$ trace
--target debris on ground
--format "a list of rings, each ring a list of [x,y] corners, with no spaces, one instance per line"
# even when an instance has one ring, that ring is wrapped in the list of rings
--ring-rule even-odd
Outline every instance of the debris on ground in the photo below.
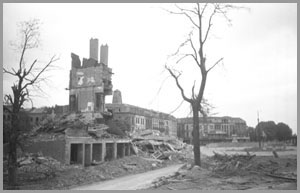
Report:
[[[143,131],[139,133],[135,133],[131,136],[132,138],[133,151],[142,158],[151,159],[154,161],[160,162],[164,160],[171,160],[173,159],[182,161],[186,161],[187,159],[192,157],[192,146],[184,143],[180,140],[174,137],[167,136],[155,130]]]
[[[27,190],[44,189],[69,189],[81,185],[86,185],[95,182],[103,181],[112,179],[130,174],[134,174],[141,173],[155,169],[158,169],[166,166],[172,164],[172,162],[165,163],[154,162],[151,160],[145,160],[138,156],[133,155],[122,158],[113,160],[109,162],[104,162],[94,165],[88,167],[84,167],[80,164],[81,165],[64,165],[56,161],[51,158],[46,157],[38,156],[39,159],[48,159],[47,164],[53,164],[53,171],[55,172],[55,176],[39,178],[41,175],[37,176],[37,172],[36,174],[34,164],[30,163],[33,161],[26,161],[27,171],[23,165],[18,171],[18,177],[19,189]],[[7,185],[8,177],[7,173],[4,173],[4,189],[7,189]],[[25,164],[25,158],[24,161]]]
[[[104,123],[105,121],[100,113],[91,113],[85,112],[87,113],[75,113],[67,114],[46,119],[39,125],[35,127],[31,133],[29,134],[33,141],[53,140],[59,138],[63,138],[65,135],[74,137],[78,136],[79,137],[92,137],[96,139],[103,138],[129,138],[126,134],[119,129],[114,127],[114,124],[110,127]]]
[[[201,160],[201,167],[194,165],[193,161],[186,164],[177,171],[175,175],[161,178],[155,181],[149,189],[152,190],[184,190],[191,189],[212,190],[235,189],[239,190],[250,189],[295,189],[297,181],[297,158],[293,155],[286,157],[282,157],[276,158],[272,156],[257,156],[249,154],[243,155],[235,154],[231,155],[215,153],[215,156],[207,157]]]
[[[240,172],[240,170],[244,170],[250,168],[251,166],[251,159],[256,156],[255,154],[251,155],[250,154],[244,155],[236,154],[230,155],[224,154],[224,155],[214,152],[214,155],[211,163],[215,161],[214,165],[215,165],[212,169],[213,171],[217,173],[222,172],[226,172],[226,173],[231,175],[236,172]]]

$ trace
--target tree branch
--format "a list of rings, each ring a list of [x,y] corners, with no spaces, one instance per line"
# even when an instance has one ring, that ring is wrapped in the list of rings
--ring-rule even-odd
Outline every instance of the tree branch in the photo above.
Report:
[[[26,86],[33,85],[39,77],[50,65],[52,63],[58,60],[60,58],[55,58],[55,54],[51,59],[46,66],[44,66],[40,72],[34,77],[36,78],[34,78],[24,85],[21,90],[25,89],[26,88],[28,87]]]
[[[204,6],[204,7],[201,12],[201,15],[203,15],[205,10],[208,5],[208,4],[207,2]],[[199,7],[200,9],[200,6]]]
[[[220,62],[224,59],[222,58],[220,58],[214,65],[207,70],[207,73],[212,69]]]
[[[195,99],[194,88],[195,88],[195,84],[196,80],[195,79],[192,89],[192,98]]]
[[[194,57],[193,57],[196,62],[196,63],[200,68],[200,64],[198,60],[198,55],[195,47],[194,46],[192,41],[190,37],[189,41],[194,52]]]
[[[173,54],[168,57],[171,57],[177,55],[182,47],[186,45],[188,41],[188,39],[186,40],[182,43],[180,45],[174,54]]]
[[[183,56],[176,61],[176,64],[183,60],[185,58],[189,56],[193,57],[193,58],[196,62],[197,60],[193,54],[184,54]]]
[[[21,55],[19,63],[19,69],[22,69],[22,64],[25,51],[27,47],[28,37],[25,31],[25,41],[23,46]]]
[[[207,27],[206,33],[204,38],[203,43],[204,44],[207,38],[212,25],[212,19],[216,12],[216,7],[213,12],[210,16],[208,24],[208,29]]]
[[[18,76],[17,73],[13,73],[7,70],[3,67],[3,73],[6,73],[14,76]]]
[[[174,112],[178,110],[185,100],[183,99],[179,105],[172,111],[169,113],[170,115],[174,113]]]
[[[175,79],[177,87],[180,89],[182,97],[183,97],[183,99],[190,103],[192,103],[192,100],[186,97],[184,93],[184,91],[179,82],[178,79],[180,75],[180,74],[177,76],[173,73],[171,69],[166,66],[165,67],[169,72],[174,79]]]
[[[37,59],[35,60],[34,61],[31,65],[29,69],[25,75],[23,77],[27,76],[31,71],[36,63],[37,61]]]
[[[199,66],[201,70],[201,71],[203,75],[203,71],[205,71],[205,63],[203,55],[203,48],[202,33],[202,16],[200,12],[200,5],[201,4],[197,3],[197,8],[199,23],[199,29],[198,27],[199,35],[199,42],[200,46],[198,52],[200,59],[200,66]]]
[[[193,10],[187,9],[186,9],[179,7],[176,3],[175,5],[176,7],[183,12],[186,11],[186,12],[190,12],[196,15],[197,15],[197,12]]]
[[[171,14],[175,14],[184,15],[190,20],[192,24],[198,28],[200,27],[195,23],[195,22],[190,15],[183,11],[179,12],[174,12],[169,10],[163,9],[166,11],[170,13]]]

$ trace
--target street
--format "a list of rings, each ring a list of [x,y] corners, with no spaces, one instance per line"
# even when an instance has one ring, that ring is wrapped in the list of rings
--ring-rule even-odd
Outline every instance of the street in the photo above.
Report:
[[[89,185],[82,186],[71,189],[73,190],[135,190],[147,188],[151,183],[154,180],[158,178],[163,176],[167,176],[171,175],[177,171],[183,164],[177,164],[168,167],[151,171],[144,173],[134,175],[126,176],[119,178],[107,181],[96,183]]]

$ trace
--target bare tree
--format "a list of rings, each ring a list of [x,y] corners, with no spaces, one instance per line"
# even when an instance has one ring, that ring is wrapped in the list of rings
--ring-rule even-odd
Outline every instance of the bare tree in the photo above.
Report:
[[[174,79],[179,90],[184,100],[191,104],[193,115],[193,145],[194,157],[195,165],[201,165],[200,158],[200,150],[199,127],[199,111],[206,121],[207,113],[205,106],[209,106],[207,102],[203,97],[207,79],[208,73],[216,66],[223,61],[222,57],[217,60],[213,63],[209,65],[205,62],[207,61],[205,49],[209,35],[211,34],[212,27],[216,18],[216,16],[220,16],[226,20],[230,24],[230,20],[227,16],[230,9],[240,8],[235,6],[226,4],[213,3],[209,3],[203,4],[198,3],[191,8],[185,8],[175,5],[177,11],[165,10],[172,14],[176,14],[185,16],[193,26],[193,30],[189,34],[187,39],[181,44],[177,50],[171,57],[178,57],[176,63],[180,63],[187,58],[191,58],[194,64],[199,68],[201,77],[201,81],[197,93],[195,88],[196,80],[195,80],[191,90],[192,95],[189,99],[185,93],[185,91],[180,82],[179,79],[182,73],[166,65],[165,67]],[[179,54],[182,52],[183,48],[187,48],[184,54]],[[188,48],[189,52],[185,53]]]
[[[9,135],[8,154],[8,178],[9,186],[14,187],[18,181],[16,179],[17,175],[17,148],[20,143],[22,135],[22,127],[20,124],[20,110],[26,101],[31,101],[30,91],[35,88],[41,90],[39,86],[42,81],[46,80],[42,76],[59,58],[54,55],[50,59],[46,64],[40,65],[39,64],[36,58],[30,65],[26,65],[25,58],[26,53],[31,49],[39,47],[40,24],[40,20],[35,19],[27,21],[21,22],[18,26],[20,30],[19,33],[21,40],[19,43],[14,45],[16,50],[20,52],[20,56],[19,61],[17,65],[17,69],[13,68],[9,69],[3,67],[3,73],[13,76],[16,80],[12,87],[12,94],[6,94],[4,98],[5,102],[13,107],[5,109],[11,114],[11,129],[8,134]]]

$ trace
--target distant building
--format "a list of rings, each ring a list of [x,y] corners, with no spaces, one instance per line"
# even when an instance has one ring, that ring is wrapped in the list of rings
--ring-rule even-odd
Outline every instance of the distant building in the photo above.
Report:
[[[69,110],[69,105],[56,105],[53,107],[51,107],[51,114],[52,112],[56,115],[61,115],[68,114]]]
[[[112,95],[112,84],[111,79],[112,73],[112,69],[108,67],[108,45],[101,46],[101,54],[100,62],[98,62],[98,39],[90,39],[90,59],[83,58],[82,65],[78,55],[71,53],[72,63],[72,67],[70,72],[69,97],[69,106],[70,112],[96,112],[101,113],[104,111],[105,97],[107,95]]]
[[[12,115],[11,113],[12,109],[12,105],[3,105],[3,142],[6,143],[8,142],[9,138],[8,133],[12,125]],[[19,116],[20,123],[19,125],[21,130],[23,131],[27,131],[31,129],[32,128],[32,124],[30,122],[30,118],[24,108],[20,109]]]
[[[32,126],[39,125],[50,113],[50,111],[46,108],[48,107],[40,107],[42,108],[38,108],[26,109],[26,113],[29,117],[30,121],[30,123]]]
[[[113,99],[112,103],[115,104],[122,104],[122,98],[121,91],[117,90],[116,89],[113,93]]]
[[[229,141],[233,139],[233,136],[244,137],[240,139],[246,140],[248,139],[247,132],[247,128],[246,121],[240,118],[235,118],[227,116],[222,117],[207,117],[205,122],[204,117],[199,117],[199,135],[202,140],[221,141],[227,140]],[[177,124],[177,133],[178,137],[184,139],[184,141],[191,142],[193,137],[192,138],[193,122],[193,118],[179,118]]]
[[[175,136],[177,135],[177,123],[176,118],[168,114],[135,106],[127,104],[117,104],[111,103],[113,104],[105,104],[106,108],[112,112],[115,119],[123,120],[127,122],[130,126],[131,128],[131,132],[137,132],[143,130],[158,130],[168,135]]]

